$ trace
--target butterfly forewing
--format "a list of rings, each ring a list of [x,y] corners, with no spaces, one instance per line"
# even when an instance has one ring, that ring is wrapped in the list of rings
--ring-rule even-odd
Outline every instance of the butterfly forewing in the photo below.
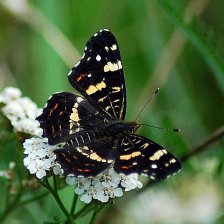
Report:
[[[151,179],[156,180],[161,180],[166,178],[176,173],[180,170],[181,166],[180,164],[174,156],[168,152],[161,146],[150,140],[138,135],[133,134],[124,138],[121,143],[119,147],[119,155],[115,162],[114,168],[117,173],[123,173],[127,175],[133,173],[143,174],[148,175]]]
[[[68,76],[70,82],[81,94],[87,98],[90,103],[100,110],[109,115],[115,119],[124,119],[126,110],[126,92],[121,59],[118,45],[116,40],[112,33],[107,30],[101,30],[94,35],[87,43],[84,53],[83,57],[77,65],[73,67]]]

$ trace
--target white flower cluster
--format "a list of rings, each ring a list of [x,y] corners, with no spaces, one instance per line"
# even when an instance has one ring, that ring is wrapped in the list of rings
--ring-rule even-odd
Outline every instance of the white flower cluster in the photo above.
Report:
[[[84,202],[85,203],[89,203],[93,200],[91,199],[96,199],[102,202],[107,202],[110,198],[121,197],[123,194],[123,190],[128,191],[132,190],[136,188],[140,188],[142,187],[142,183],[138,180],[138,175],[136,174],[131,174],[127,176],[123,174],[117,174],[112,167],[108,169],[96,177],[94,178],[77,177],[73,176],[67,176],[66,178],[66,182],[70,185],[74,185],[75,187],[75,193],[82,196],[80,196],[80,200]]]
[[[24,153],[26,156],[23,160],[24,164],[31,174],[35,174],[38,179],[41,179],[46,176],[48,170],[49,171],[54,166],[55,162],[54,162],[56,157],[54,153],[53,154],[53,150],[57,148],[57,147],[49,145],[47,139],[43,138],[30,138],[32,139],[27,139],[23,144],[24,150],[25,148]]]
[[[21,92],[19,89],[12,87],[6,87],[0,94],[0,103],[3,103],[4,105],[1,109],[3,114],[9,119],[15,131],[20,132],[22,132],[34,135],[41,136],[42,132],[42,130],[39,126],[39,122],[34,119],[41,113],[41,108],[40,110],[37,106],[30,98],[26,97],[21,97]]]
[[[123,174],[117,174],[113,168],[109,168],[98,176],[93,178],[77,177],[70,175],[66,177],[66,183],[75,187],[75,193],[80,195],[80,200],[86,203],[91,203],[92,199],[96,199],[102,202],[107,202],[111,198],[120,197],[123,195],[123,191],[128,191],[132,190],[136,188],[142,188],[142,183],[138,179],[138,174],[131,174],[127,176]],[[60,145],[51,146],[47,143],[47,139],[41,138],[32,138],[25,141],[23,145],[24,149],[25,149],[24,153],[26,156],[24,159],[24,164],[27,168],[31,174],[36,174],[37,178],[41,179],[47,175],[47,171],[53,170],[55,175],[59,175],[61,178],[61,173],[60,165],[55,162],[55,154],[52,152],[56,149],[60,147]]]

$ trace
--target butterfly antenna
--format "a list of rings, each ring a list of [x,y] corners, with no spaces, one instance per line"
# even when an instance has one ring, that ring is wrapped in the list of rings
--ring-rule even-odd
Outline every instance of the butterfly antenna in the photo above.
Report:
[[[159,127],[157,126],[145,124],[138,124],[138,125],[151,127],[154,128],[158,129],[163,130],[174,132],[179,132],[182,130],[178,129],[164,128]]]
[[[159,88],[157,88],[153,94],[145,104],[139,113],[134,121],[135,123],[139,117],[146,107],[155,97],[159,91]]]

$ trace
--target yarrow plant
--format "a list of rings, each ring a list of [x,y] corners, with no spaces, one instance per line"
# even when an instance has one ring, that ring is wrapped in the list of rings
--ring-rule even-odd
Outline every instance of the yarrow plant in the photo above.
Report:
[[[0,95],[0,102],[4,105],[1,109],[3,114],[10,120],[11,124],[16,132],[21,132],[33,135],[41,136],[43,130],[39,128],[39,123],[34,119],[41,113],[42,109],[39,109],[37,106],[30,98],[26,97],[22,97],[21,91],[17,88],[11,87],[9,87],[4,89],[4,90]]]
[[[113,166],[110,167],[95,177],[88,178],[80,176],[69,175],[64,177],[60,165],[56,161],[56,155],[54,154],[54,150],[59,149],[63,144],[53,145],[48,144],[48,140],[42,137],[42,130],[39,126],[39,122],[34,119],[43,111],[28,97],[23,97],[21,92],[18,88],[8,87],[3,90],[0,94],[1,112],[10,122],[15,132],[18,133],[30,134],[31,138],[25,139],[23,143],[24,155],[23,163],[31,175],[35,175],[40,184],[44,186],[52,193],[68,220],[74,219],[73,214],[68,215],[58,195],[57,183],[60,178],[65,178],[65,183],[70,186],[74,186],[75,202],[78,195],[81,201],[87,204],[91,207],[92,202],[106,203],[115,198],[123,195],[125,191],[129,191],[137,188],[141,188],[142,184],[139,180],[137,174],[123,175],[125,174],[119,174],[114,171]],[[12,178],[12,171],[16,165],[12,162],[11,162],[8,170],[0,171],[0,177],[4,177],[8,179]],[[54,187],[50,186],[49,179],[53,176],[54,182],[53,180]]]
[[[102,202],[107,202],[111,198],[120,197],[123,195],[123,191],[128,191],[132,190],[136,188],[142,188],[142,183],[138,179],[138,174],[131,174],[127,176],[123,174],[117,174],[112,167],[95,177],[87,178],[79,176],[69,175],[66,178],[66,184],[74,186],[75,190],[75,194],[80,195],[80,200],[88,204],[94,199],[98,200]],[[24,153],[26,156],[24,159],[24,164],[27,168],[31,174],[35,174],[38,179],[42,179],[46,176],[48,172],[52,171],[56,176],[63,177],[61,172],[60,165],[55,162],[55,157],[54,150],[60,148],[60,145],[53,146],[48,144],[47,139],[43,138],[32,138],[26,140],[23,145],[24,149],[25,149]]]

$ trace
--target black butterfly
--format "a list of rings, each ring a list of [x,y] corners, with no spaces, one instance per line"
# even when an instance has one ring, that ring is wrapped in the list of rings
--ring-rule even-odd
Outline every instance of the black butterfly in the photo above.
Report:
[[[79,63],[72,68],[68,75],[68,78],[72,86],[76,88],[83,96],[66,92],[55,93],[48,101],[41,115],[37,118],[43,131],[43,137],[47,137],[50,144],[66,143],[63,147],[55,151],[57,164],[59,163],[65,176],[71,174],[78,176],[92,177],[97,175],[112,165],[117,173],[123,173],[127,175],[132,173],[145,174],[154,180],[160,180],[174,174],[180,170],[181,166],[177,159],[162,147],[154,142],[141,136],[134,134],[139,127],[137,123],[124,121],[126,110],[126,94],[125,83],[119,49],[116,39],[109,30],[105,29],[98,32],[88,41],[82,58]]]

